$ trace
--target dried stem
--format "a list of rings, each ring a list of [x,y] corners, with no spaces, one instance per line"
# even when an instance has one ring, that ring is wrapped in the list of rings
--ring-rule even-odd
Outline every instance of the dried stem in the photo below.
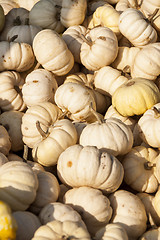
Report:
[[[157,163],[153,163],[148,161],[144,163],[144,167],[146,170],[150,170],[157,165],[155,164]]]
[[[49,134],[48,131],[44,132],[41,127],[40,124],[40,122],[38,121],[36,121],[36,125],[37,129],[44,140],[45,139],[47,138]]]
[[[92,41],[88,40],[83,34],[80,34],[81,37],[83,41],[89,45],[90,46],[92,46]]]

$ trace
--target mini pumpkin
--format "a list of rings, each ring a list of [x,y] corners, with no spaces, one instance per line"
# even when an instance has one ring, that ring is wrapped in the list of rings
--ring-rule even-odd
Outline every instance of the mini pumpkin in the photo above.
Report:
[[[143,78],[138,77],[136,78],[129,79],[128,82],[123,84],[118,88],[117,88],[112,97],[112,104],[119,113],[124,116],[129,116],[140,115],[144,113],[154,105],[160,101],[160,93],[158,88],[154,82]]]

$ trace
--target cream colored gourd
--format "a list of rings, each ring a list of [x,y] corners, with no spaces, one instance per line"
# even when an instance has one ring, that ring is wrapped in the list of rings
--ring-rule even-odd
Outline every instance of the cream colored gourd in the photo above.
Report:
[[[82,131],[79,141],[80,145],[85,146],[96,146],[97,148],[106,150],[109,153],[115,156],[122,155],[123,155],[130,151],[132,147],[133,143],[133,135],[131,129],[124,123],[119,119],[111,117],[100,122],[95,122],[87,125]]]
[[[12,211],[9,204],[8,205],[5,201],[1,201],[0,199],[0,239],[3,240],[7,239],[14,240],[16,239],[17,225],[17,223],[12,213]]]
[[[160,59],[160,43],[158,42],[154,43],[148,44],[139,51],[136,56],[133,63],[131,70],[131,74],[132,78],[138,77],[145,78],[151,80],[155,80],[158,76],[160,73],[160,63],[159,65]]]
[[[9,39],[7,39],[7,34],[10,29],[14,26],[23,25],[27,23],[25,22],[28,22],[29,15],[29,11],[27,9],[20,7],[17,6],[13,8],[5,15],[5,24],[2,32],[1,33],[0,37],[1,41],[5,41]]]
[[[13,8],[19,8],[19,6],[15,1],[11,0],[0,0],[0,4],[2,7],[4,11],[4,13],[6,16],[8,12]]]
[[[125,155],[125,156],[122,161],[122,164],[124,168],[124,180],[130,187],[138,192],[155,193],[157,190],[159,185],[158,180],[156,176],[156,166],[155,168],[156,160],[157,155],[158,157],[158,152],[152,148],[150,147],[141,146],[137,146],[133,148]]]
[[[28,240],[32,238],[36,230],[42,225],[38,217],[39,216],[37,216],[31,212],[27,210],[23,211],[15,211],[13,212],[13,216],[15,219],[17,223],[18,229],[17,227],[16,236],[16,240],[22,240],[20,239],[27,240]]]
[[[21,126],[22,136],[23,141],[28,147],[33,148],[36,143],[40,141],[41,141],[41,136],[36,126],[36,122],[39,121],[41,122],[41,127],[44,132],[46,132],[49,126],[51,125],[61,116],[62,112],[56,105],[50,102],[45,102],[32,106],[27,109],[22,118],[22,122]]]
[[[36,197],[32,204],[30,205],[29,210],[37,215],[43,207],[49,203],[57,201],[60,192],[60,188],[58,180],[55,175],[47,171],[39,171],[37,174],[39,185],[38,183],[38,187]]]
[[[110,203],[113,210],[112,218],[110,222],[113,223],[118,223],[125,228],[126,231],[129,239],[131,240],[135,240],[139,238],[146,230],[147,226],[147,217],[144,205],[138,196],[128,191],[122,189],[116,191],[109,196]]]
[[[148,218],[150,225],[154,227],[155,225],[159,226],[160,222],[160,218],[157,214],[155,209],[153,205],[153,201],[154,197],[155,194],[150,194],[142,192],[135,194],[140,198],[143,203],[145,207]]]
[[[61,23],[67,28],[71,26],[80,25],[82,24],[85,18],[87,9],[87,0],[62,0],[62,6],[60,18]]]
[[[74,25],[76,26],[71,26],[69,27],[63,32],[62,37],[66,43],[69,49],[72,53],[74,57],[75,62],[81,64],[80,53],[81,46],[83,42],[83,38],[82,40],[81,35],[85,35],[87,28],[81,25]]]
[[[102,227],[103,227],[110,221],[112,214],[112,208],[111,208],[109,199],[105,195],[104,196],[100,190],[89,187],[85,187],[73,188],[71,189],[66,192],[64,196],[64,203],[67,204],[72,207],[78,212],[81,214],[83,220],[86,225],[88,230],[92,237],[93,236],[94,236],[97,231]]]
[[[159,37],[160,35],[160,8],[156,8],[155,12],[156,11],[157,11],[155,15],[153,16],[152,20],[152,24],[153,26],[156,30],[158,34]]]
[[[56,3],[55,1],[49,0],[40,0],[42,1],[38,1],[32,8],[29,13],[29,23],[32,25],[38,26],[44,29],[50,29],[54,30],[59,33],[61,33],[63,32],[65,28],[61,22],[60,20],[61,10],[61,2],[57,4]]]
[[[57,166],[57,173],[61,182],[72,187],[79,187],[86,186],[96,188],[108,193],[113,192],[118,189],[121,184],[123,180],[124,172],[122,165],[118,159],[112,155],[111,155],[106,151],[100,150],[96,147],[92,146],[86,146],[84,147],[78,144],[76,144],[67,148],[64,152],[62,152],[58,159]],[[88,175],[88,169],[90,169],[90,173]]]
[[[121,85],[114,93],[112,97],[112,104],[119,113],[124,116],[131,116],[144,114],[147,110],[151,108],[152,106],[160,101],[160,92],[158,88],[154,82],[144,78],[136,77],[138,78],[133,78],[129,80],[128,81],[128,82]]]
[[[29,25],[27,22],[25,25],[20,25],[11,27],[8,31],[6,36],[6,40],[8,39],[12,39],[16,34],[17,36],[17,37],[15,41],[16,42],[22,43],[26,43],[32,46],[33,40],[36,35],[40,30],[41,32],[41,29],[43,29],[38,26],[33,25]]]
[[[110,104],[110,100],[109,96],[108,98],[99,91],[95,89],[94,84],[94,74],[85,74],[82,72],[76,72],[78,73],[70,74],[65,78],[64,83],[69,82],[71,82],[81,84],[87,87],[87,88],[93,96],[95,99],[97,112],[103,114],[107,108]]]
[[[30,106],[36,105],[40,103],[49,101],[50,102],[54,103],[54,94],[58,87],[58,84],[52,72],[42,68],[40,68],[32,71],[26,76],[24,85],[22,87],[22,93],[23,99],[27,106],[28,107],[32,107]]]
[[[10,135],[11,146],[11,150],[15,152],[19,151],[23,149],[24,144],[22,140],[22,135],[21,128],[22,118],[24,114],[23,112],[13,110],[11,111],[7,111],[3,112],[0,116],[0,124],[2,124],[8,131],[9,137]]]
[[[42,139],[36,144],[34,146],[32,150],[32,156],[34,161],[39,163],[44,166],[53,166],[57,164],[57,161],[60,154],[67,148],[72,145],[76,144],[77,140],[77,132],[75,127],[72,122],[68,119],[60,119],[62,120],[58,120],[49,128],[47,133],[44,133],[41,128],[41,123],[38,124],[38,129],[42,135]]]
[[[122,34],[123,35],[135,46],[137,47],[144,46],[150,43],[155,43],[157,40],[157,33],[155,29],[153,28],[151,24],[146,21],[145,17],[141,11],[133,8],[128,8],[120,14],[119,21],[119,29]]]
[[[87,230],[88,229],[84,228],[80,225],[79,224],[72,221],[67,221],[63,222],[54,220],[42,226],[38,229],[36,231],[32,239],[30,240],[40,240],[38,239],[47,240],[51,240],[64,239],[70,238],[80,240],[91,240],[90,235]]]
[[[43,68],[48,70],[52,72],[56,75],[61,76],[67,74],[72,68],[74,64],[74,58],[71,52],[68,48],[66,43],[65,42],[61,37],[55,30],[47,29],[43,29],[36,35],[33,41],[33,51],[35,56],[37,60],[43,67]]]
[[[112,67],[122,71],[126,70],[126,72],[130,72],[134,62],[134,60],[137,54],[140,50],[140,48],[138,47],[132,47],[122,46],[118,48],[118,54],[115,60],[111,65]]]
[[[107,65],[110,65],[115,59],[118,53],[118,42],[117,38],[115,34],[112,30],[107,27],[97,26],[97,27],[87,31],[84,37],[84,41],[81,46],[80,58],[82,63],[88,70],[95,71]]]
[[[41,210],[38,216],[42,224],[43,225],[47,224],[47,223],[55,220],[63,222],[67,221],[71,221],[80,223],[83,227],[87,227],[86,226],[82,219],[80,214],[70,206],[62,202],[56,201],[58,202],[52,202],[48,204],[45,205]]]
[[[93,95],[84,85],[75,83],[73,82],[69,82],[63,84],[59,86],[55,93],[55,102],[60,109],[64,112],[66,112],[67,116],[72,120],[83,120],[90,121],[93,119],[95,119],[91,111],[90,110],[91,103],[93,107],[96,111],[96,104],[95,99]]]
[[[35,58],[31,45],[30,45],[26,43],[22,43],[5,41],[1,41],[0,44],[0,71],[11,70],[21,72],[25,71],[29,69],[33,66],[35,59]]]
[[[34,200],[36,196],[36,192],[38,188],[38,180],[36,175],[33,171],[32,169],[27,163],[19,161],[12,161],[4,164],[0,167],[0,200],[4,201],[9,204],[12,210],[14,211],[23,210],[21,211],[26,210],[29,206]]]
[[[99,69],[100,70],[95,71],[94,76],[94,83],[95,89],[105,95],[107,95],[112,96],[114,92],[115,92],[117,88],[123,84],[128,82],[128,78],[122,75],[122,73],[118,70],[110,66],[105,66]]]
[[[95,237],[98,240],[106,240],[110,238],[116,240],[128,240],[128,236],[124,227],[118,223],[110,223],[108,224],[104,227],[100,229],[100,230],[96,232]]]
[[[112,5],[108,3],[107,5],[107,3],[102,6],[99,7],[94,11],[93,16],[93,23],[94,27],[95,27],[99,25],[104,26],[109,28],[116,34],[117,38],[119,38],[121,34],[119,28],[119,20],[120,14]]]
[[[160,147],[160,140],[158,132],[159,131],[160,113],[159,108],[160,110],[160,103],[154,104],[152,108],[147,110],[140,118],[138,121],[138,124],[137,129],[140,137],[143,141],[151,146],[151,147],[158,148]]]
[[[4,154],[6,156],[8,155],[11,149],[11,140],[8,132],[6,128],[2,125],[0,125],[0,152]]]
[[[141,0],[120,0],[116,3],[115,8],[120,14],[124,11],[129,8],[132,8],[139,9],[141,4]]]
[[[135,126],[135,125],[137,122],[134,118],[130,117],[125,117],[118,113],[118,111],[112,106],[114,105],[110,105],[106,112],[104,116],[104,119],[107,119],[111,117],[117,118],[121,120],[123,122],[128,126],[129,126],[132,131],[133,131],[133,130]]]
[[[19,73],[14,71],[4,71],[0,73],[0,106],[3,111],[11,111],[9,110],[23,111],[26,109],[26,105],[23,100],[21,92],[24,81],[21,77]]]

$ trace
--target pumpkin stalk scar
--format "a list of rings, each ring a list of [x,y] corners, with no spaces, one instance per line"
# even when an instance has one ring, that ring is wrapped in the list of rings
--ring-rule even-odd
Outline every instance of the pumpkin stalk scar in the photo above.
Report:
[[[148,161],[144,163],[144,167],[146,170],[150,170],[154,167],[156,167],[156,163],[153,163]]]

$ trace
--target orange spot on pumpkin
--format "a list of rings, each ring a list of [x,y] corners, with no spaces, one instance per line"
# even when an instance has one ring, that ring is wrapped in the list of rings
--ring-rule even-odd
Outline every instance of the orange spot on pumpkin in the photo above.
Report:
[[[71,167],[72,166],[72,162],[70,161],[68,161],[67,164],[68,167]]]

